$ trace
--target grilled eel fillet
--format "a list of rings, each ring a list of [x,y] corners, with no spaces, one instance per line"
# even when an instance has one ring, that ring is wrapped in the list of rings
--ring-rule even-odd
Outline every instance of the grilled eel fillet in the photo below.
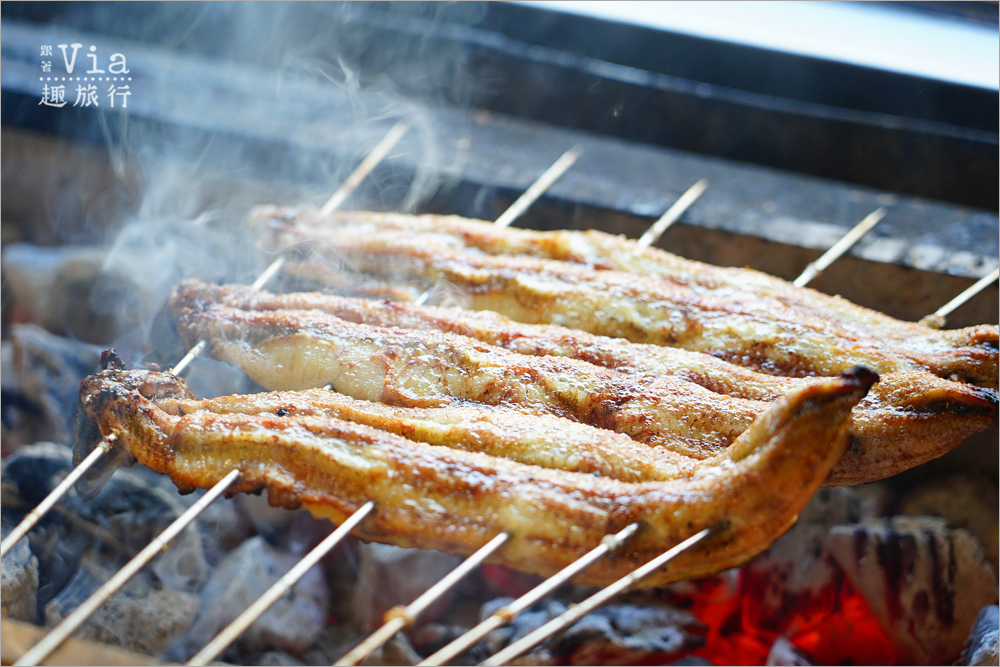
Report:
[[[491,222],[452,216],[367,212],[337,212],[324,217],[317,209],[261,206],[251,214],[258,220],[283,220],[309,227],[348,230],[352,233],[392,230],[413,234],[432,234],[447,235],[465,247],[476,249],[491,255],[526,255],[581,264],[597,269],[623,271],[654,277],[671,283],[736,293],[748,293],[772,299],[801,313],[821,318],[859,336],[887,339],[917,350],[926,349],[973,346],[997,340],[997,327],[985,325],[955,330],[941,331],[916,323],[902,321],[874,310],[858,306],[845,299],[806,288],[797,287],[782,279],[751,269],[721,267],[683,258],[656,248],[639,246],[634,240],[593,230],[543,232],[514,228],[498,228]]]
[[[703,575],[739,565],[768,546],[788,528],[847,447],[847,415],[878,377],[863,369],[801,388],[773,404],[722,456],[679,480],[639,483],[520,463],[489,455],[416,442],[391,433],[330,416],[315,402],[316,392],[250,397],[195,401],[183,381],[171,374],[111,367],[82,381],[76,437],[92,446],[102,437],[114,437],[139,462],[170,477],[182,492],[211,486],[236,467],[242,474],[228,493],[251,492],[267,488],[272,505],[305,509],[339,523],[368,500],[376,501],[375,510],[354,532],[364,539],[467,555],[504,530],[512,536],[492,560],[548,576],[599,544],[604,536],[637,521],[642,528],[616,555],[603,559],[579,577],[581,583],[604,586],[683,539],[706,527],[715,529],[711,536],[642,583],[651,586]]]
[[[790,391],[815,381],[807,378],[786,378],[757,373],[704,354],[592,335],[555,326],[516,323],[496,313],[347,298],[314,293],[272,294],[237,285],[219,286],[187,280],[176,287],[170,303],[175,319],[186,309],[203,312],[207,303],[245,311],[272,311],[276,317],[286,310],[317,310],[350,322],[382,327],[434,330],[463,335],[516,352],[536,356],[563,356],[635,375],[653,373],[695,383],[713,392],[753,401],[774,401]],[[948,381],[921,371],[899,371],[884,375],[852,413],[852,445],[827,482],[827,486],[860,484],[886,478],[946,453],[972,434],[997,423],[998,395],[994,390]],[[690,455],[700,455],[701,451],[681,450]],[[211,311],[216,316],[225,317],[225,311]],[[211,324],[198,330],[209,334]],[[189,339],[201,337],[195,333],[185,336]]]
[[[465,401],[503,406],[522,412],[558,416],[627,435],[641,442],[698,458],[707,458],[733,442],[768,405],[729,397],[676,378],[648,375],[630,376],[569,358],[524,356],[462,336],[434,331],[386,328],[354,323],[315,310],[249,311],[203,303],[200,308],[180,308],[176,325],[187,345],[201,339],[209,340],[208,355],[241,367],[252,380],[269,390],[294,390],[331,385],[335,391],[357,398],[404,407],[441,407]]]
[[[597,334],[709,353],[725,360],[769,374],[789,376],[830,376],[861,364],[880,373],[925,369],[940,377],[997,389],[998,365],[997,327],[980,325],[975,344],[959,347],[935,345],[904,345],[883,337],[864,337],[820,317],[801,312],[770,297],[726,289],[710,290],[621,271],[599,270],[567,262],[524,256],[494,256],[457,246],[441,234],[401,234],[393,229],[364,233],[307,226],[298,221],[271,220],[265,242],[271,249],[296,253],[329,266],[346,264],[354,270],[391,281],[423,280],[430,284],[445,280],[464,292],[471,310],[493,310],[520,322],[557,324]]]

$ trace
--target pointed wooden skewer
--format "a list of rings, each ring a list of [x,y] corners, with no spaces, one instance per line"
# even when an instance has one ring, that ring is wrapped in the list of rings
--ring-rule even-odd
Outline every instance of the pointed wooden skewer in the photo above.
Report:
[[[386,156],[389,152],[409,130],[411,124],[405,120],[400,120],[372,150],[321,208],[320,213],[325,216],[331,214],[341,206],[353,192]]]
[[[143,567],[161,553],[172,540],[204,511],[209,505],[237,480],[240,474],[238,470],[232,470],[164,530],[109,580],[69,614],[47,635],[36,645],[18,660],[15,665],[36,665],[49,655],[78,628],[122,586],[126,583]]]
[[[500,533],[463,562],[454,570],[407,606],[390,609],[385,615],[389,620],[366,639],[335,663],[338,666],[352,666],[358,664],[398,632],[415,623],[416,617],[481,563],[507,541],[510,536],[506,533]]]
[[[810,263],[798,278],[792,284],[797,287],[804,287],[852,247],[878,223],[882,220],[886,212],[885,207],[880,207],[868,215],[854,227],[818,259]]]
[[[114,435],[102,440],[100,444],[57,485],[36,508],[32,510],[10,534],[0,544],[0,558],[6,555],[14,545],[28,533],[40,520],[44,515],[54,507],[59,500],[82,476],[93,465],[113,447]]]
[[[942,328],[946,322],[946,317],[955,310],[991,284],[1000,278],[1000,267],[998,267],[958,295],[933,313],[920,320],[920,324],[933,328],[938,329]]]
[[[553,184],[575,163],[583,151],[582,146],[576,145],[566,152],[543,173],[494,223],[497,227],[504,228],[510,225],[518,218]]]
[[[506,228],[519,217],[557,180],[574,164],[583,151],[582,146],[576,145],[567,151],[550,166],[504,213],[500,215],[494,223],[497,227]],[[426,290],[412,302],[417,305],[424,305],[431,296],[431,290]]]
[[[616,595],[626,591],[637,582],[704,538],[710,533],[710,529],[705,529],[577,605],[573,605],[564,613],[482,663],[484,665],[503,665],[533,648],[552,635],[566,628]],[[879,208],[867,216],[816,261],[810,264],[794,283],[798,287],[804,286],[823,271],[874,227],[885,216],[885,208]],[[646,247],[656,241],[651,227],[638,242]],[[702,193],[696,190],[688,205]],[[672,209],[677,208],[683,202],[679,199]],[[660,233],[670,225],[672,221],[661,228]],[[669,210],[661,220],[671,215]],[[685,198],[694,187],[680,199]],[[705,183],[701,180],[696,186]],[[679,218],[679,213],[674,218]]]
[[[424,666],[431,665],[436,666],[443,665],[473,646],[490,632],[507,624],[518,615],[532,606],[605,555],[617,549],[639,529],[638,523],[633,523],[615,534],[606,536],[598,546],[513,602],[496,611],[488,618],[418,664]]]
[[[504,664],[575,621],[613,596],[625,590],[644,577],[705,537],[709,533],[706,529],[597,594],[583,604],[574,606],[564,614],[490,659],[483,664]],[[478,642],[490,632],[502,626],[539,599],[529,593],[516,603],[509,605],[425,660],[420,665],[441,665],[452,659]],[[885,208],[880,208],[865,218],[819,259],[811,264],[795,283],[799,286],[806,284],[851,247],[877,224],[885,216]],[[646,248],[656,242],[660,237],[707,188],[707,179],[702,179],[689,188],[636,243]],[[542,585],[547,586],[558,578],[554,576]],[[633,524],[630,529],[638,528]]]
[[[213,660],[259,617],[289,590],[301,578],[360,523],[376,507],[372,501],[368,501],[357,510],[285,574],[260,597],[236,618],[186,664],[202,666]]]
[[[707,189],[708,185],[707,179],[701,179],[689,188],[649,229],[638,239],[637,244],[641,247],[648,247],[656,243],[659,239]]]
[[[596,593],[582,602],[571,606],[565,612],[488,659],[480,664],[495,666],[509,664],[511,660],[530,650],[549,637],[576,622],[588,613],[601,606],[615,596],[625,592],[641,580],[699,542],[710,534],[711,529],[706,528],[650,561],[636,570]]]

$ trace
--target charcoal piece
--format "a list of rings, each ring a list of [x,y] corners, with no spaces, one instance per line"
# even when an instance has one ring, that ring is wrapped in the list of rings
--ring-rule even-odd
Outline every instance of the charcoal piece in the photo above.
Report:
[[[300,560],[300,556],[275,549],[258,536],[246,541],[223,559],[212,573],[200,594],[202,605],[197,621],[178,648],[187,658],[206,644]],[[314,643],[325,625],[329,602],[326,582],[319,567],[314,566],[292,588],[246,630],[237,641],[240,649],[254,651],[280,649],[300,656]]]
[[[467,632],[471,628],[460,625],[455,625],[432,622],[414,629],[409,633],[413,644],[422,655],[429,656],[436,652]],[[452,659],[448,664],[455,665],[477,665],[492,654],[482,649],[482,642]]]
[[[835,527],[831,530],[829,543],[832,555],[895,643],[903,661],[913,664],[951,664],[957,660],[977,614],[984,606],[996,603],[998,596],[996,575],[977,541],[966,530],[950,528],[945,521],[936,517],[897,517]]]
[[[30,534],[32,549],[38,554],[40,579],[39,604],[44,606],[78,570],[82,554],[93,548],[105,549],[123,563],[144,547],[195,500],[194,496],[180,497],[169,480],[144,468],[119,469],[101,493],[91,501],[84,501],[71,489]],[[216,503],[191,526],[184,530],[152,563],[151,570],[165,587],[192,592],[199,589],[207,579],[210,563],[219,560],[223,549],[218,540],[224,538],[230,543],[245,534],[231,535],[241,528],[230,503]],[[62,480],[72,467],[70,447],[53,443],[39,443],[22,449],[2,461],[4,513],[16,521],[32,508]]]
[[[143,654],[159,656],[185,632],[189,629],[201,603],[196,595],[176,590],[156,587],[148,575],[141,573],[129,581],[95,612],[77,632],[75,636],[118,646]],[[95,552],[88,552],[82,559],[80,568],[63,590],[45,606],[45,626],[52,629],[115,573],[116,564]]]
[[[21,539],[2,560],[0,567],[2,574],[2,592],[0,596],[3,617],[34,623],[37,615],[36,599],[38,588],[38,562],[26,539]],[[2,527],[2,538],[5,539],[12,528],[5,520]]]
[[[19,516],[25,514],[40,503],[52,490],[72,470],[72,454],[68,446],[51,442],[39,442],[33,445],[22,448],[4,459],[0,465],[0,472],[9,492],[4,498],[4,512]]]
[[[939,516],[955,527],[967,529],[980,543],[996,570],[1000,565],[1000,503],[995,479],[991,480],[984,477],[966,474],[956,474],[939,479],[929,480],[907,493],[900,502],[901,514]]]
[[[1000,660],[1000,608],[996,605],[990,605],[981,610],[967,640],[962,665],[997,665]]]
[[[485,651],[480,660],[498,652],[505,647],[529,634],[560,614],[566,611],[566,606],[563,602],[556,600],[545,600],[526,610],[517,616],[506,626],[493,631],[488,634],[477,649]],[[512,603],[514,598],[502,597],[490,601],[483,605],[480,612],[480,620],[484,620],[500,609]],[[478,657],[478,653],[473,653],[472,657]],[[545,651],[546,656],[552,656],[549,652]]]
[[[5,246],[3,254],[4,275],[10,286],[16,309],[21,317],[53,332],[92,342],[113,340],[120,329],[115,321],[102,313],[95,312],[91,305],[91,297],[102,272],[106,252],[96,247],[79,245],[56,247],[32,245],[28,242]]]
[[[254,657],[252,664],[264,667],[297,666],[306,664],[295,657],[283,651],[267,651]]]
[[[365,636],[354,630],[349,623],[343,622],[338,617],[334,617],[323,629],[308,651],[298,657],[306,664],[313,665],[329,665],[334,663],[347,653],[362,640]]]
[[[366,657],[361,664],[366,666],[375,665],[409,666],[415,665],[421,661],[421,657],[412,647],[405,634],[397,633],[384,644]]]
[[[3,387],[2,398],[3,432],[4,448],[8,451],[43,440],[49,440],[65,444],[71,444],[73,421],[79,396],[79,384],[82,379],[97,370],[100,354],[98,347],[52,334],[37,326],[28,324],[14,324],[9,327],[9,337],[3,342],[2,365]]]

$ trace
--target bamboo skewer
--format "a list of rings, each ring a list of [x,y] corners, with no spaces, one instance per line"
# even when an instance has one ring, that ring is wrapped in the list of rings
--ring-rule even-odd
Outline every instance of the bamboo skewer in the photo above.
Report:
[[[149,544],[140,553],[15,664],[36,664],[50,654],[117,590],[133,576],[238,478],[239,470],[233,470]],[[502,626],[600,558],[619,547],[639,529],[633,523],[615,535],[608,535],[596,548],[419,664],[439,665],[468,649],[492,630]],[[216,657],[376,507],[370,500],[337,528],[187,663],[203,666]],[[629,588],[711,534],[707,528],[664,553],[485,661],[487,665],[505,664]],[[355,665],[399,631],[411,625],[424,609],[503,545],[510,536],[503,532],[405,608],[395,608],[387,613],[388,622],[342,658],[337,664]],[[114,444],[112,438],[104,440],[0,545],[0,555],[4,555],[53,507],[61,496]],[[401,121],[386,135],[320,210],[329,215],[341,205],[410,128],[406,121]],[[557,160],[522,196],[494,222],[499,227],[509,226],[576,161],[583,149],[576,145]],[[822,256],[808,266],[793,284],[802,287],[810,282],[873,228],[885,216],[885,208],[878,208],[859,223]],[[642,248],[654,244],[704,192],[708,183],[704,178],[688,189],[637,241]],[[999,268],[937,310],[933,316],[944,317],[999,277]],[[207,348],[207,340],[200,340],[169,372],[179,374]],[[279,257],[252,283],[259,290],[281,269],[285,258]],[[430,292],[423,293],[416,303],[425,303]]]
[[[680,543],[614,583],[602,589],[581,603],[573,605],[562,614],[480,664],[493,666],[507,664],[515,658],[528,651],[552,635],[571,625],[591,611],[601,606],[615,596],[624,592],[674,558],[695,545],[710,534],[711,529],[706,528]]]
[[[921,324],[935,328],[940,328],[945,325],[946,317],[959,307],[965,303],[988,286],[1000,278],[1000,267],[998,267],[948,302],[933,313],[920,320]]]
[[[197,654],[190,660],[189,665],[205,665],[217,656],[248,627],[295,584],[302,576],[345,537],[358,523],[374,509],[374,503],[369,501],[350,516],[324,540],[301,560]],[[321,208],[321,214],[329,215],[342,205],[352,193],[375,168],[406,133],[411,125],[403,119],[395,125],[372,150]],[[253,289],[261,289],[283,266],[285,259],[282,255],[275,259],[252,284]],[[207,340],[201,339],[170,372],[176,375],[201,354],[207,346]]]
[[[416,617],[447,591],[478,566],[509,539],[508,533],[500,533],[463,562],[454,570],[407,606],[390,609],[385,615],[389,620],[365,640],[334,664],[341,666],[352,666],[358,664],[373,651],[380,647],[396,633],[415,623]]]
[[[577,145],[567,151],[559,158],[505,211],[495,220],[494,225],[503,228],[508,226],[524,213],[545,191],[573,165],[582,153],[583,148]],[[417,305],[424,305],[431,295],[431,291],[427,290],[417,297],[413,302]]]
[[[388,153],[408,131],[410,126],[408,121],[402,120],[397,123],[373,149],[322,207],[320,212],[324,215],[329,215],[342,205],[353,192],[384,158]],[[205,351],[208,343],[203,339],[198,341],[176,365],[167,372],[178,375]],[[275,259],[252,284],[254,289],[260,289],[276,275],[286,261],[283,256]]]
[[[151,559],[219,495],[239,477],[239,471],[234,469],[118,572],[103,586],[68,616],[36,646],[25,654],[16,664],[36,664],[50,654],[95,611]],[[80,477],[111,449],[114,439],[106,438],[37,506],[0,546],[3,556],[47,513]],[[409,123],[401,120],[376,146],[327,202],[322,209],[324,213],[330,213],[342,204],[409,129]],[[195,344],[169,372],[179,374],[207,348],[207,341],[203,339]],[[254,289],[261,289],[282,267],[285,258],[279,257],[266,268],[253,284]],[[344,523],[354,525],[373,508],[370,502]],[[331,543],[323,542],[329,550],[349,529],[333,531],[341,536]],[[296,571],[297,575],[292,583],[305,573]],[[272,604],[280,594],[266,605]],[[318,562],[321,553],[315,557]],[[243,616],[248,616],[249,608]],[[256,614],[262,613],[266,606]]]
[[[852,247],[878,223],[885,215],[886,209],[882,206],[868,215],[839,240],[818,259],[810,263],[802,273],[792,282],[795,287],[804,287]]]
[[[391,618],[364,641],[340,659],[338,665],[356,665],[373,651],[382,645],[396,633],[412,624],[417,615],[476,567],[509,538],[508,533],[501,533],[465,561],[457,568],[407,607],[390,610]],[[568,150],[547,169],[494,223],[498,227],[507,227],[519,217],[554,183],[573,165],[582,153],[582,148],[578,145]],[[431,294],[427,290],[414,301],[419,305],[425,303]]]
[[[638,530],[638,523],[633,523],[615,534],[606,536],[598,546],[513,602],[496,611],[492,615],[470,630],[424,660],[419,665],[437,666],[442,665],[456,657],[477,643],[492,631],[506,625],[518,615],[536,603],[607,554],[617,549]]]
[[[206,665],[215,658],[258,618],[290,589],[301,578],[360,523],[376,507],[372,501],[368,501],[356,511],[275,583],[259,598],[245,610],[189,661],[187,665]]]
[[[518,218],[553,184],[575,163],[584,150],[577,144],[565,153],[544,172],[494,223],[498,228],[504,228],[510,225]]]
[[[15,665],[36,665],[49,655],[80,626],[124,584],[128,581],[143,567],[154,558],[183,530],[194,520],[239,477],[240,472],[234,469],[208,491],[197,501],[183,513],[110,579],[68,615],[47,635],[36,645],[18,660]]]
[[[662,236],[704,192],[708,186],[708,180],[703,178],[690,187],[636,242],[641,247],[648,247],[656,243]]]
[[[114,441],[113,436],[102,440],[100,444],[55,487],[38,506],[34,508],[0,544],[0,558],[6,555],[20,539],[22,539],[59,500],[82,476],[89,469],[106,453],[111,449]]]
[[[410,129],[410,122],[401,119],[380,141],[320,209],[322,215],[329,215],[339,208],[353,192],[384,158],[388,153]]]

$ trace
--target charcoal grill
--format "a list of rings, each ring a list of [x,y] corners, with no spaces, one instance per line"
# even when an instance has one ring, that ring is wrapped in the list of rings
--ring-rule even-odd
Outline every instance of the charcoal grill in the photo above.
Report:
[[[331,178],[346,175],[346,168],[328,169],[330,154],[352,166],[403,111],[415,125],[357,196],[383,208],[416,207],[493,219],[565,148],[579,144],[586,155],[520,223],[535,228],[596,228],[636,237],[697,178],[707,178],[713,186],[660,244],[682,255],[721,264],[750,265],[790,279],[872,210],[887,207],[886,222],[816,280],[816,287],[909,320],[927,315],[997,265],[997,217],[991,212],[997,204],[997,132],[995,95],[987,91],[727,45],[509,5],[475,5],[452,14],[438,8],[354,5],[253,10],[292,30],[305,30],[317,13],[344,31],[342,47],[361,71],[381,65],[409,101],[405,105],[369,88],[347,94],[304,77],[275,72],[262,54],[240,49],[219,55],[207,37],[232,18],[206,11],[182,45],[152,38],[135,25],[150,10],[126,4],[118,16],[106,6],[63,9],[14,4],[4,6],[3,85],[4,135],[16,147],[3,160],[46,144],[41,134],[82,145],[104,141],[127,146],[128,133],[146,132],[219,146],[240,145],[248,181],[274,179],[274,150],[293,150],[302,156],[282,175],[288,183],[273,189],[275,201],[323,201]],[[83,109],[37,109],[37,44],[62,39],[98,44],[101,51],[128,53],[135,87],[128,116]],[[843,90],[812,91],[806,100],[790,87],[761,91],[761,81],[728,79],[778,62],[806,70],[809,80],[847,80],[870,94],[852,113],[842,113]],[[462,54],[463,71],[453,72],[457,85],[441,89],[370,45],[396,42],[401,53]],[[950,316],[952,326],[996,320],[995,284]],[[745,60],[738,72],[691,65],[677,53],[714,54],[720,61]],[[65,228],[65,219],[49,214],[47,241],[86,238],[93,230]],[[633,41],[646,45],[666,38],[658,57],[621,53],[607,45]],[[907,110],[904,103],[918,88],[954,103]],[[303,102],[296,105],[255,94],[261,80],[281,80],[284,97]],[[4,181],[31,200],[53,192],[17,179],[4,168]],[[432,196],[417,197],[401,183],[441,183]],[[31,217],[23,203],[4,207],[4,217]],[[338,121],[353,132],[323,133],[323,126]],[[357,107],[378,110],[358,123]],[[290,118],[290,127],[274,127],[273,117]],[[483,79],[491,83],[485,92],[470,87]],[[861,165],[847,146],[867,156]],[[431,66],[446,67],[447,58],[433,59]],[[707,133],[706,124],[724,131]]]

